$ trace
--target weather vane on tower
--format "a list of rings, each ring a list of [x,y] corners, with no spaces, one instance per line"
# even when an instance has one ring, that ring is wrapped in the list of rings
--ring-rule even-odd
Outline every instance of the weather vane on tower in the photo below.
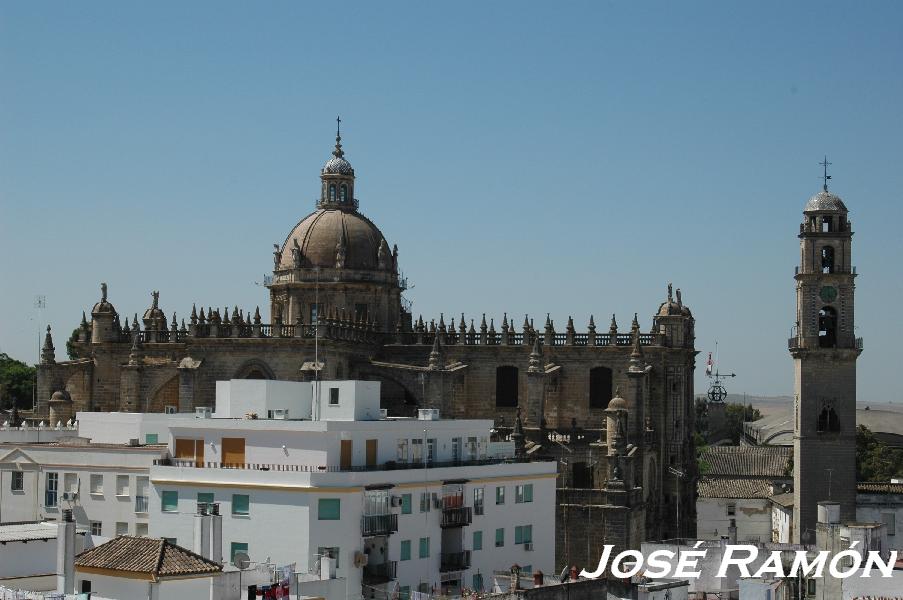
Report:
[[[826,154],[823,161],[819,165],[823,166],[824,170],[822,178],[823,180],[823,189],[826,193],[828,190],[828,181],[831,177],[827,172],[827,167],[833,163],[827,161]]]

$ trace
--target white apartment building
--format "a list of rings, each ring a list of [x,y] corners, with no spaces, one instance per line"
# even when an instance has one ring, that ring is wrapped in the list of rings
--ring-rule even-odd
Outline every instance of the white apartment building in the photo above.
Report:
[[[295,565],[298,573],[334,571],[344,597],[383,597],[396,591],[405,599],[413,591],[479,589],[488,587],[493,572],[518,564],[525,570],[554,571],[556,463],[552,462],[523,462],[514,460],[512,443],[489,443],[491,420],[439,420],[437,411],[421,411],[421,419],[388,419],[380,416],[378,383],[354,381],[313,382],[219,381],[216,411],[208,418],[174,417],[169,425],[168,443],[172,458],[160,460],[150,469],[150,535],[195,548],[199,505],[216,504],[221,518],[221,544],[225,561],[243,552],[255,562]],[[246,393],[254,399],[248,406],[241,401]],[[299,592],[307,593],[303,580]]]
[[[46,520],[59,522],[61,509],[71,508],[79,529],[92,532],[98,543],[121,534],[147,535],[149,526],[148,498],[150,494],[149,471],[153,461],[167,455],[166,445],[93,444],[82,438],[62,437],[53,442],[0,443],[0,523],[29,522]]]

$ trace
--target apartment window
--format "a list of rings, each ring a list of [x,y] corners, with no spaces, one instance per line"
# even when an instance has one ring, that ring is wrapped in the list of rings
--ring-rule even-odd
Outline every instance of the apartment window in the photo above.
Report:
[[[90,531],[92,536],[102,536],[102,522],[98,521],[90,521]]]
[[[473,531],[473,537],[472,550],[476,551],[478,550],[482,550],[482,531]]]
[[[89,486],[90,494],[95,495],[103,495],[103,474],[91,474],[89,480]]]
[[[178,491],[163,491],[161,495],[161,510],[164,512],[178,512]]]
[[[461,450],[462,442],[462,438],[458,437],[454,437],[452,440],[452,461],[457,462],[462,459]]]
[[[435,453],[436,443],[436,438],[432,438],[427,440],[427,464],[434,462],[436,457]]]
[[[54,472],[49,472],[46,474],[45,485],[45,507],[57,507],[58,497],[59,474]]]
[[[815,596],[816,592],[816,579],[806,579],[806,592],[807,596]]]
[[[233,494],[232,499],[232,515],[249,515],[249,495],[241,494]]]
[[[129,531],[129,527],[127,522],[116,522],[116,535],[121,536],[128,535]]]
[[[90,580],[81,580],[80,589],[80,594],[90,594],[92,590],[92,584]]]
[[[170,544],[175,545],[177,545],[177,538],[171,537],[163,537],[165,538],[161,538]]]
[[[214,493],[210,492],[198,492],[197,495],[197,504],[212,504],[214,501]]]
[[[234,565],[236,553],[241,553],[248,554],[248,543],[235,542],[231,542],[230,549],[230,563],[231,561]]]
[[[72,494],[76,494],[79,490],[79,483],[77,474],[73,473],[64,473],[64,487],[63,491]]]
[[[882,522],[886,525],[887,532],[887,536],[894,536],[896,528],[895,517],[895,513],[881,513]]]
[[[136,523],[136,536],[141,537],[148,537],[148,523]]]
[[[734,504],[728,504],[726,508],[727,514],[729,516],[734,516],[736,513],[736,505]]]
[[[129,475],[116,475],[116,495],[121,497],[125,497],[129,496]]]
[[[478,446],[478,442],[477,437],[467,437],[466,456],[466,460],[475,460],[477,457]]]
[[[532,525],[526,525],[522,526],[515,526],[515,544],[521,544],[532,543]]]
[[[11,479],[11,485],[10,487],[11,491],[24,491],[24,473],[20,471],[13,471]]]
[[[318,500],[318,516],[319,520],[340,520],[340,507],[341,503],[340,499],[326,498],[322,498]]]
[[[329,388],[329,405],[334,406],[339,406],[339,388]]]
[[[411,540],[402,540],[400,548],[400,560],[405,561],[410,560],[411,556]]]
[[[158,434],[154,433],[153,434],[149,433],[145,435],[145,444],[158,444]]]
[[[399,592],[398,599],[401,600],[410,600],[411,591],[410,586],[402,586],[399,588]]]
[[[420,497],[420,512],[422,513],[430,511],[430,492],[421,492]]]
[[[398,440],[397,449],[397,461],[401,463],[406,463],[408,460],[408,439],[402,439]]]
[[[516,485],[516,494],[515,503],[521,503],[532,502],[533,498],[533,484],[526,484],[522,485]]]
[[[402,501],[401,504],[401,514],[412,514],[412,495],[408,493],[401,496]]]
[[[484,488],[479,487],[473,489],[473,511],[475,515],[484,515]]]
[[[413,463],[422,463],[423,443],[423,439],[411,439],[411,448],[412,454],[411,459]]]
[[[480,573],[473,574],[472,583],[473,590],[480,592],[483,591],[483,575]]]
[[[322,557],[327,557],[335,559],[335,567],[338,569],[340,566],[339,551],[339,547],[318,547],[318,554]]]
[[[430,537],[422,537],[419,541],[419,558],[428,558],[430,555]]]
[[[505,486],[496,486],[496,505],[503,505],[505,502]]]
[[[504,528],[497,528],[495,532],[495,547],[504,547]]]

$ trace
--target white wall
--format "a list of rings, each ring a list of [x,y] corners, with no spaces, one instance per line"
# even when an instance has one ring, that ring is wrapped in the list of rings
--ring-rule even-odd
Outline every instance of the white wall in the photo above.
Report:
[[[903,496],[896,494],[879,494],[857,493],[856,520],[862,523],[882,523],[885,514],[894,514],[895,530],[887,529],[887,542],[889,550],[903,550]]]
[[[788,508],[778,505],[772,505],[772,522],[773,538],[776,531],[776,539],[772,539],[773,542],[780,543],[790,543],[791,539],[792,519],[792,508]]]
[[[727,536],[731,518],[735,520],[737,529],[737,542],[752,541],[770,542],[772,537],[772,523],[771,504],[768,499],[734,499],[712,498],[697,498],[697,535],[698,539],[716,540],[723,536]],[[728,515],[728,505],[735,505],[735,515]]]
[[[318,420],[332,420],[351,421],[374,420],[380,419],[380,383],[371,381],[345,380],[343,381],[331,381],[311,382],[315,390],[319,387],[314,418]],[[339,405],[330,405],[330,391],[333,387],[339,389]]]
[[[192,418],[193,414],[133,413],[111,412],[78,412],[77,416],[78,422],[78,433],[80,437],[88,438],[94,443],[104,443],[127,444],[130,439],[137,439],[141,445],[146,442],[148,434],[157,434],[159,443],[164,444],[168,442],[168,429],[170,424],[180,419]]]
[[[263,380],[243,380],[216,381],[216,408],[214,416],[218,418],[241,418],[247,413],[256,413],[260,419],[267,418],[269,410],[288,410],[289,419],[311,419],[312,390],[310,382]]]
[[[56,564],[56,538],[45,541],[40,540],[25,542],[10,542],[0,545],[0,578],[53,574],[57,573]]]

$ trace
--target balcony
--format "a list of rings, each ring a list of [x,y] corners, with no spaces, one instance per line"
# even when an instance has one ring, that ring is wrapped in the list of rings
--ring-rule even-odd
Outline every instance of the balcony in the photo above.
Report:
[[[369,585],[374,585],[391,581],[396,579],[396,573],[397,561],[387,561],[387,562],[376,564],[369,564],[363,567],[363,582]]]
[[[461,571],[468,569],[471,564],[471,551],[465,549],[465,551],[449,553],[442,553],[440,560],[440,572]]]
[[[471,507],[451,507],[449,508],[443,508],[440,526],[443,528],[460,527],[466,526],[472,524],[472,511]]]
[[[361,530],[364,537],[387,535],[398,531],[398,514],[384,514],[382,515],[366,515],[361,517]]]
[[[148,513],[148,496],[135,496],[135,513]]]

